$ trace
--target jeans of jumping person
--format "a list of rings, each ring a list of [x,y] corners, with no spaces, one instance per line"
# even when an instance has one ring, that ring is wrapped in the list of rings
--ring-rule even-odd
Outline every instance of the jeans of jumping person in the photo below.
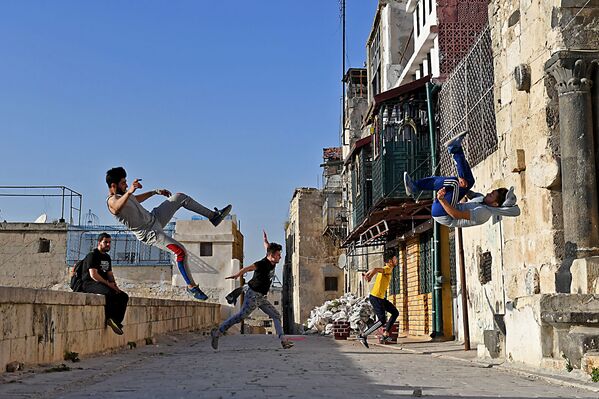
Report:
[[[281,322],[281,316],[277,310],[268,300],[266,296],[253,290],[248,287],[244,297],[244,301],[240,311],[223,322],[220,326],[218,330],[221,335],[234,325],[241,322],[242,320],[246,318],[257,308],[261,309],[265,313],[272,319],[279,339],[282,339],[284,335]]]
[[[157,218],[154,225],[146,235],[146,239],[141,241],[147,244],[154,246],[166,251],[169,251],[175,255],[178,268],[186,284],[192,286],[196,285],[190,269],[187,251],[181,243],[166,234],[163,229],[169,222],[177,211],[182,207],[196,213],[209,218],[214,217],[214,212],[200,204],[185,194],[181,193],[176,193],[170,197],[157,207],[150,212]]]
[[[386,299],[379,298],[370,294],[369,300],[377,317],[377,322],[365,331],[362,335],[367,336],[383,325],[385,325],[385,331],[390,332],[393,325],[399,316],[399,312],[395,306],[391,302]],[[391,316],[387,321],[386,312],[390,313]]]
[[[106,319],[111,319],[118,324],[121,324],[125,315],[129,297],[125,292],[117,292],[111,288],[101,283],[93,281],[94,282],[87,281],[83,283],[82,292],[89,293],[100,294],[106,296],[105,313]]]
[[[463,150],[459,149],[452,155],[457,168],[458,176],[466,180],[467,184],[465,188],[459,187],[458,177],[454,177],[432,176],[417,180],[414,184],[418,190],[423,191],[439,190],[445,186],[446,190],[445,199],[451,206],[455,207],[459,202],[473,186],[475,182],[470,166],[465,157]],[[431,211],[433,217],[447,216],[447,213],[435,197]]]

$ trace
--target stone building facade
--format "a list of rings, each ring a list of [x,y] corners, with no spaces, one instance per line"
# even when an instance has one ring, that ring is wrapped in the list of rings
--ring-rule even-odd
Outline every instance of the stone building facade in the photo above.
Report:
[[[290,202],[289,218],[286,229],[286,255],[283,276],[283,306],[285,328],[287,333],[301,333],[313,307],[319,306],[327,300],[337,298],[343,295],[343,270],[337,266],[337,261],[341,252],[330,237],[323,234],[323,208],[324,196],[321,190],[314,188],[297,188]]]
[[[597,305],[596,287],[598,243],[597,185],[599,110],[596,67],[599,59],[599,5],[595,2],[558,1],[544,2],[494,0],[488,8],[494,68],[494,102],[498,147],[474,168],[477,191],[484,192],[499,186],[515,186],[522,214],[517,218],[495,219],[485,225],[464,230],[464,240],[471,340],[479,345],[481,356],[505,356],[508,360],[536,366],[564,367],[564,356],[576,367],[581,367],[586,353],[598,349],[599,327],[594,316]]]

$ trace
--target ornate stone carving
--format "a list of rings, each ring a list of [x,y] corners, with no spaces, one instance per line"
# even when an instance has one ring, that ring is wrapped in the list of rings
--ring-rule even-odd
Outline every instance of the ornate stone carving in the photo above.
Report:
[[[556,89],[560,95],[566,93],[574,91],[584,91],[589,92],[593,83],[591,79],[594,69],[598,65],[598,60],[590,60],[581,58],[576,60],[566,59],[558,59],[553,65],[548,68],[547,72],[551,74],[556,79]]]

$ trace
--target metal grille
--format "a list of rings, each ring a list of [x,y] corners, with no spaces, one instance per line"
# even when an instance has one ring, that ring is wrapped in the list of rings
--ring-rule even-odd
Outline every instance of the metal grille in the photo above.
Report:
[[[433,275],[432,268],[432,231],[430,230],[420,235],[419,256],[419,271],[420,283],[419,281],[420,294],[432,293],[432,279]]]
[[[97,238],[100,233],[105,232],[111,235],[111,249],[109,253],[111,257],[113,266],[135,266],[139,265],[150,266],[168,265],[171,264],[171,253],[142,243],[128,230],[124,227],[118,226],[69,226],[67,242],[67,264],[72,265],[84,257],[97,246]],[[164,230],[167,235],[172,237],[174,232],[174,223],[169,223]]]
[[[458,64],[441,89],[439,96],[439,123],[441,142],[444,142],[456,134],[467,129],[469,133],[464,142],[463,147],[471,166],[477,165],[497,149],[498,143],[494,105],[494,74],[492,48],[490,30],[487,26],[479,37],[466,57]],[[441,151],[440,170],[441,175],[456,175],[455,165],[446,151]]]
[[[455,229],[451,229],[449,233],[449,253],[450,275],[450,285],[453,286],[457,285],[457,277],[456,268],[457,264],[456,253],[456,238]]]
[[[400,294],[400,290],[401,286],[400,287],[401,277],[401,268],[397,265],[393,270],[391,279],[391,283],[389,289],[391,295],[396,295]]]

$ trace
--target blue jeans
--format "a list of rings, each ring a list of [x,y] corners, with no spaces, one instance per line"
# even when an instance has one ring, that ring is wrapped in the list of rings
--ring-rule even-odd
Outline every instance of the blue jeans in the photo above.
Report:
[[[458,177],[454,177],[432,176],[421,179],[414,182],[415,187],[420,191],[431,190],[439,190],[445,187],[446,191],[445,200],[451,204],[454,208],[466,194],[471,189],[475,182],[470,166],[465,157],[464,151],[460,149],[452,155],[457,168],[458,176],[466,180],[467,184],[465,188],[459,187]],[[433,203],[431,212],[433,217],[448,216],[441,204],[435,199]]]
[[[257,292],[248,287],[241,310],[236,314],[224,321],[219,328],[219,333],[222,334],[235,324],[240,322],[247,317],[257,308],[259,308],[271,318],[278,336],[281,340],[284,335],[283,329],[281,323],[281,316],[277,310],[268,300],[265,295]]]

